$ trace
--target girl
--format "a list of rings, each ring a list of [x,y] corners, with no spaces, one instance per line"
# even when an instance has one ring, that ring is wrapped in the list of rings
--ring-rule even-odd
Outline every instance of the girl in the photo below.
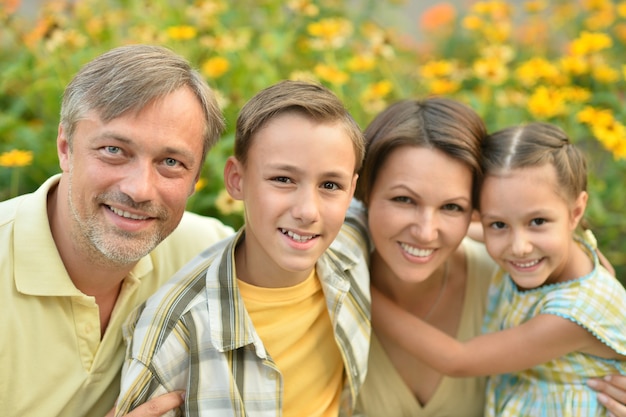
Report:
[[[484,178],[480,195],[480,210],[487,250],[502,269],[491,284],[484,330],[488,333],[462,343],[413,316],[405,313],[373,288],[374,326],[391,337],[419,358],[445,374],[454,376],[491,375],[487,390],[486,416],[515,416],[526,415],[557,416],[586,416],[607,415],[607,411],[597,402],[596,395],[585,383],[587,378],[626,372],[626,292],[621,284],[599,264],[593,241],[587,233],[585,241],[574,234],[583,216],[587,202],[585,161],[580,151],[575,148],[561,129],[545,123],[533,123],[529,125],[505,129],[487,137],[482,146]]]

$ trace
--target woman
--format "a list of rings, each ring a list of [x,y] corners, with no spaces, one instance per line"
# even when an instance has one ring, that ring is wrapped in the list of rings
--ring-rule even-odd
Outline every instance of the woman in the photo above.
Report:
[[[368,225],[375,248],[371,260],[371,284],[405,309],[455,338],[465,340],[480,333],[484,314],[487,287],[496,267],[481,244],[465,238],[472,216],[475,194],[474,187],[480,175],[480,144],[487,131],[483,121],[472,109],[458,102],[443,98],[431,98],[421,101],[403,101],[392,105],[375,118],[365,131],[368,149],[357,187],[357,196],[368,210]],[[481,416],[483,411],[485,378],[447,378],[427,364],[413,358],[395,342],[373,329],[368,374],[359,402],[359,410],[371,416]]]

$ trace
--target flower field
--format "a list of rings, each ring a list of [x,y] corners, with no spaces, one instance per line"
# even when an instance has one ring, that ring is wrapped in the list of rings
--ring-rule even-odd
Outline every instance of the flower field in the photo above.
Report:
[[[112,47],[130,43],[154,43],[168,46],[191,61],[217,92],[229,126],[221,142],[209,154],[196,194],[189,201],[189,210],[217,217],[236,227],[241,224],[241,205],[226,195],[221,178],[224,160],[231,153],[235,120],[239,109],[255,92],[285,77],[318,80],[339,94],[363,128],[386,105],[399,99],[421,97],[433,94],[445,95],[469,104],[483,116],[490,130],[537,119],[559,124],[586,153],[590,164],[590,202],[586,218],[623,283],[626,277],[626,1],[591,0],[461,1],[462,7],[444,2],[434,4],[413,23],[420,36],[409,35],[405,29],[389,23],[406,10],[401,0],[285,0],[174,0],[46,1],[35,17],[22,15],[18,0],[0,0],[0,201],[35,189],[46,177],[59,171],[55,143],[62,90],[81,65]]]

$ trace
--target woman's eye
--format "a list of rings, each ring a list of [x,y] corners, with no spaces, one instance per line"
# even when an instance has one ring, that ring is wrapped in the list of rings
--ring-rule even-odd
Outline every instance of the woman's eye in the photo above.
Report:
[[[392,202],[393,201],[404,203],[410,203],[412,202],[411,198],[404,196],[400,196],[392,198]]]
[[[452,203],[448,204],[445,204],[443,207],[444,210],[451,211],[456,211],[460,212],[464,211],[463,207],[460,206],[460,205]]]

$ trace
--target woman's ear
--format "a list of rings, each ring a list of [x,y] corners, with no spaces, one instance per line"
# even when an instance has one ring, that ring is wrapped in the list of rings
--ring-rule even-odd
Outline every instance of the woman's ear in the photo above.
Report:
[[[585,212],[588,199],[588,194],[586,191],[582,191],[577,198],[573,205],[571,213],[570,226],[571,230],[576,229],[582,218]]]
[[[240,161],[233,156],[230,156],[225,163],[224,172],[224,180],[225,188],[233,199],[238,200],[243,200],[244,195],[243,188],[244,168]]]

